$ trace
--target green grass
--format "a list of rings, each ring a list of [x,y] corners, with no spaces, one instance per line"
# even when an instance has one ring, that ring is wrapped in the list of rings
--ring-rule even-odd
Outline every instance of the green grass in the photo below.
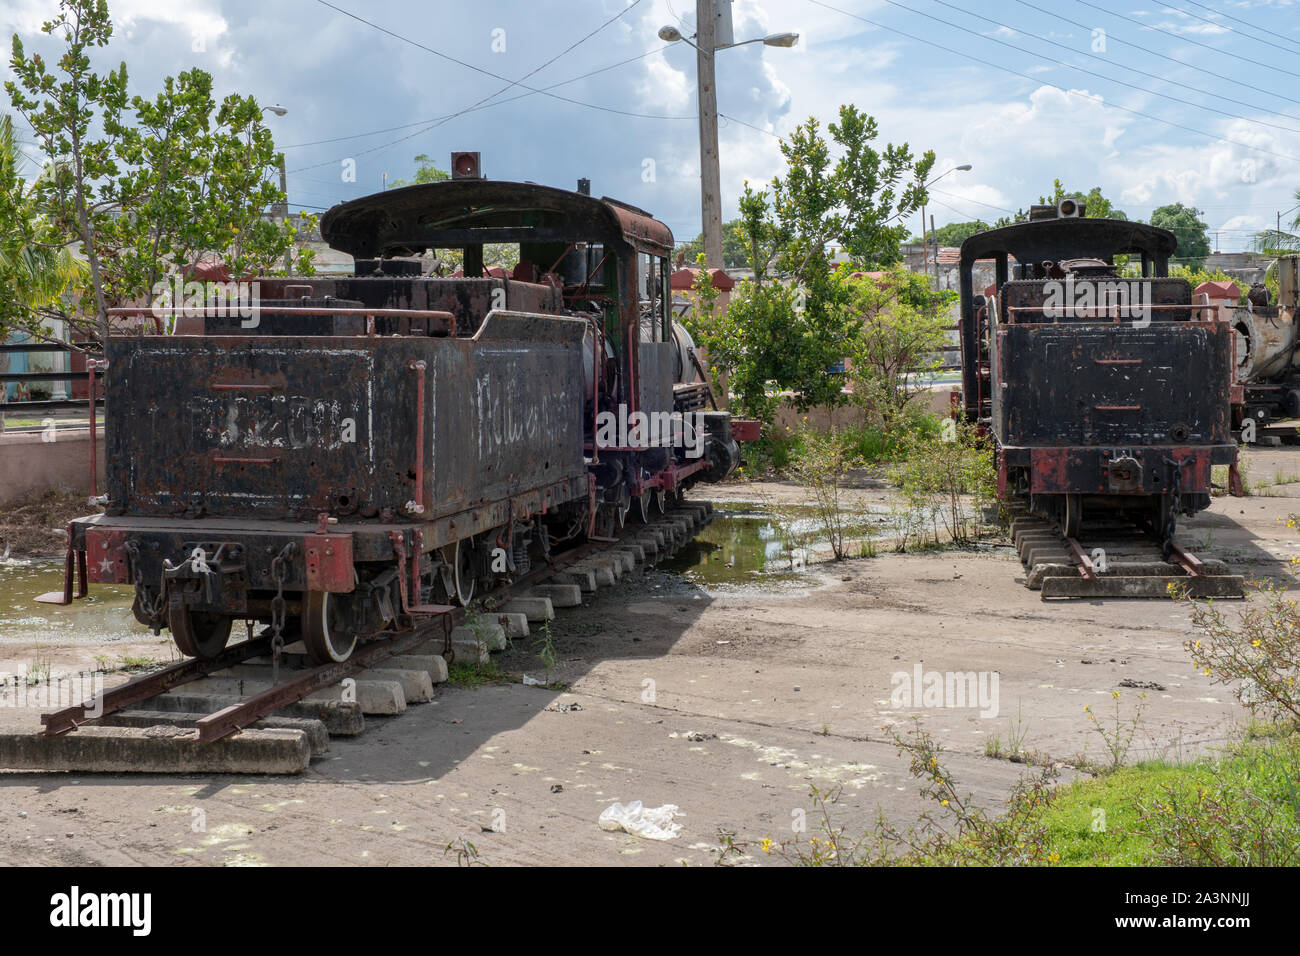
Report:
[[[1271,809],[1273,816],[1268,827],[1275,839],[1300,851],[1300,796],[1296,774],[1300,766],[1300,737],[1295,736],[1263,745],[1248,743],[1221,759],[1206,759],[1180,765],[1155,760],[1061,787],[1040,817],[1048,830],[1047,844],[1064,865],[1100,865],[1111,866],[1162,865],[1173,862],[1165,845],[1173,817],[1180,816],[1214,852],[1230,853],[1231,848],[1249,844],[1260,831]],[[1095,810],[1105,811],[1105,830],[1094,833]],[[1178,811],[1153,812],[1154,808],[1174,804]],[[1227,816],[1215,809],[1216,804],[1233,807]],[[1254,803],[1243,797],[1252,793],[1260,802]]]
[[[515,680],[493,661],[483,664],[456,661],[449,668],[448,683],[455,686],[473,688],[492,684],[511,683]]]

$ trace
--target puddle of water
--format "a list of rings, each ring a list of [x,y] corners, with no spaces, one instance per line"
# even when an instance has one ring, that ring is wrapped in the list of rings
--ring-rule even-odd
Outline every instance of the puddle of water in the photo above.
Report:
[[[135,620],[130,610],[134,591],[129,587],[91,586],[89,595],[66,607],[35,603],[35,596],[51,591],[63,591],[63,562],[59,560],[10,560],[0,564],[0,643],[103,643],[133,639],[150,634],[149,630]]]
[[[800,590],[821,586],[823,577],[798,562],[793,570],[782,537],[782,530],[769,514],[757,508],[716,511],[712,522],[674,556],[658,565],[659,569],[677,574],[707,591],[724,592],[755,590],[768,592]],[[815,549],[818,544],[818,521],[807,508],[808,515],[797,517],[790,524],[788,532]],[[867,518],[878,536],[882,516],[874,515]]]

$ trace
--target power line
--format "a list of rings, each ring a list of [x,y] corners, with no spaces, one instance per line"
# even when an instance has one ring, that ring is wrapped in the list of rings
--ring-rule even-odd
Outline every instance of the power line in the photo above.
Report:
[[[664,119],[692,119],[696,117],[670,116],[626,111],[569,98],[527,85],[522,81],[543,69],[630,11],[644,0],[635,0],[613,17],[603,23],[597,28],[518,80],[514,80],[445,53],[398,34],[362,17],[334,5],[326,0],[316,1],[384,34],[439,57],[495,79],[505,81],[508,85],[473,105],[490,100],[516,86],[520,86],[532,93],[541,93],[571,104],[613,113],[641,118]]]
[[[730,122],[734,122],[740,125],[775,138],[780,139],[779,134],[775,133],[726,114],[720,112],[718,116]]]
[[[1300,101],[1272,89],[1259,87],[1229,76],[1212,71],[1180,59],[1149,49],[1108,32],[1107,40],[1137,49],[1147,56],[1152,56],[1236,85],[1282,99],[1300,105]],[[1026,0],[1015,0],[1020,4],[1081,29],[1091,32],[1094,28],[1077,20],[1073,20],[1055,11],[1046,9]]]
[[[1081,4],[1134,24],[1145,30],[1150,30],[1172,36],[1182,42],[1190,43],[1208,50],[1222,56],[1224,52],[1220,49],[1179,34],[1154,26],[1144,24],[1140,21],[1108,9],[1099,6],[1086,0],[1076,0]],[[1259,62],[1259,65],[1293,77],[1300,78],[1300,73],[1293,72],[1270,64]]]
[[[976,18],[982,19],[995,25],[1060,48],[1072,53],[1083,56],[1145,76],[1160,82],[1164,82],[1190,90],[1194,92],[1228,101],[1249,108],[1292,118],[1300,120],[1300,116],[1286,113],[1281,113],[1259,105],[1250,103],[1187,84],[1156,74],[1152,73],[1105,58],[1086,51],[1076,50],[1068,45],[1056,41],[992,19],[983,14],[965,10],[943,0],[933,0],[938,4]],[[1228,113],[1222,114],[1253,122],[1258,121]],[[1155,95],[1164,95],[1139,87],[1132,87]],[[1275,127],[1293,132],[1300,132],[1289,127]],[[1181,102],[1188,102],[1174,97],[1167,97]],[[1275,124],[1263,123],[1261,124],[1271,126]],[[1209,107],[1198,107],[1205,109],[1213,109]],[[1069,64],[1062,64],[1074,69]],[[1114,80],[1123,84],[1123,81]],[[1214,112],[1224,112],[1218,110]]]
[[[1204,130],[1167,120],[1151,114],[1115,103],[1108,102],[1100,97],[1086,97],[1102,108],[1116,109],[1175,128],[1253,151],[1275,156],[1300,163],[1300,157],[1271,150],[1213,134]],[[807,0],[807,2],[861,21],[875,27],[939,49],[970,62],[974,62],[970,55],[935,42],[880,23],[831,5],[820,0]],[[1012,68],[989,62],[987,65],[1043,86],[1050,87],[1068,95],[1074,95],[1072,92],[1042,79],[1019,71]]]
[[[928,192],[932,192],[958,199],[962,201],[977,204],[998,211],[1014,215],[1019,210],[1012,210],[956,194],[947,191],[935,189],[929,189]]]
[[[1257,27],[1245,20],[1212,8],[1195,0],[1185,0],[1185,2],[1189,2],[1196,6],[1216,14],[1224,18],[1244,25],[1249,26],[1253,29],[1265,32],[1262,28]],[[1286,40],[1300,48],[1300,42],[1295,41],[1284,37],[1278,37]]]
[[[1266,39],[1245,34],[1220,22],[1182,9],[1171,4],[1168,9],[1234,33],[1243,38],[1255,42],[1262,43],[1275,48],[1290,56],[1295,56],[1297,51],[1281,46]],[[1200,4],[1193,4],[1214,13],[1223,16],[1218,11]]]
[[[328,144],[408,129],[449,118],[459,114],[447,114],[442,116],[372,131],[284,146],[280,149],[289,149]],[[564,80],[543,88],[542,91],[551,90],[636,61],[660,52],[662,48],[656,48],[598,69]],[[506,104],[535,95],[529,92],[502,100],[497,100],[469,110],[461,111],[461,114]]]
[[[1300,129],[1253,119],[1181,98],[1170,94],[1160,94],[1150,89],[1042,54],[994,36],[985,36],[987,40],[1036,58],[1044,59],[1059,66],[1144,93],[1234,119],[1295,133],[1300,133]],[[964,27],[953,22],[907,6],[894,0],[883,0],[889,5],[955,29],[966,31]],[[985,16],[967,11],[940,0],[934,0],[939,4],[962,13],[1017,32],[1014,28]],[[1043,40],[1049,43],[1056,43],[1050,40]],[[1041,40],[1045,38],[1034,37]]]
[[[659,119],[692,119],[696,117],[673,117],[635,113],[583,102],[530,86],[522,82],[569,52],[640,4],[644,0],[633,0],[617,14],[518,80],[512,80],[471,64],[398,34],[324,0],[316,1],[380,32],[438,56],[489,76],[506,81],[506,86],[463,109],[440,119],[419,130],[391,142],[359,151],[356,156],[382,151],[427,132],[492,100],[516,86],[566,102],[603,111],[625,115]],[[334,165],[354,157],[337,157],[333,160],[300,168],[297,172]]]

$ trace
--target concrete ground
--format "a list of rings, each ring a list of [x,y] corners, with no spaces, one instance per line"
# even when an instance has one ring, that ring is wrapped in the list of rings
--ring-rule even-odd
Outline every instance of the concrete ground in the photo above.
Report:
[[[435,700],[394,719],[370,718],[363,736],[340,740],[301,777],[259,778],[0,774],[0,862],[11,864],[455,864],[454,844],[467,840],[486,864],[708,864],[716,859],[720,831],[744,840],[789,839],[800,810],[811,814],[810,786],[839,788],[835,824],[864,831],[880,806],[897,823],[907,824],[925,807],[885,728],[919,722],[949,750],[950,772],[983,806],[998,807],[1026,767],[984,754],[993,737],[1061,764],[1104,757],[1104,744],[1083,710],[1112,715],[1117,690],[1122,720],[1143,709],[1131,756],[1189,757],[1230,741],[1245,719],[1229,690],[1195,672],[1181,643],[1194,633],[1186,607],[1165,600],[1043,602],[1023,585],[1024,570],[1008,548],[859,559],[815,566],[803,590],[706,593],[679,577],[656,571],[598,592],[585,607],[561,612],[552,629],[564,693],[513,683],[470,688],[441,686]],[[1300,485],[1281,480],[1244,499],[1222,498],[1180,531],[1180,540],[1256,575],[1286,576],[1290,555],[1300,553],[1300,532],[1285,526]],[[894,707],[890,693],[919,665],[923,671],[997,673],[997,709]],[[598,829],[597,818],[613,801],[679,806],[680,836],[662,843]],[[1300,449],[1253,451],[1251,482],[1300,475]],[[505,671],[542,678],[535,634],[498,657]],[[0,729],[36,726],[36,711],[0,709]],[[768,498],[798,495],[790,485],[759,487]],[[718,498],[740,498],[736,488],[722,488]]]

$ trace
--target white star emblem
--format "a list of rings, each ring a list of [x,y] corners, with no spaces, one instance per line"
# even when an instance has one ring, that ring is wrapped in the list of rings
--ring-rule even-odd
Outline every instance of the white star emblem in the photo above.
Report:
[[[101,576],[106,576],[112,574],[114,570],[114,563],[107,556],[100,562],[99,567]]]

